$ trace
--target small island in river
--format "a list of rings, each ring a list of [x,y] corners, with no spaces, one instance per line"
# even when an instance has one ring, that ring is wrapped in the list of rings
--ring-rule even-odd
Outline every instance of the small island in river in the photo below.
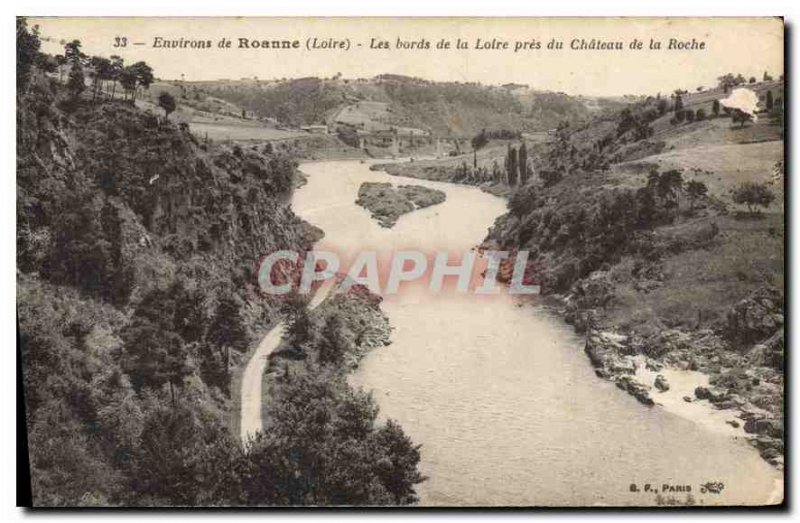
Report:
[[[390,183],[364,182],[359,189],[358,198],[355,203],[370,211],[372,218],[376,219],[382,227],[389,228],[395,225],[400,216],[409,212],[441,203],[446,200],[446,194],[442,191],[414,185],[403,185],[396,187]]]

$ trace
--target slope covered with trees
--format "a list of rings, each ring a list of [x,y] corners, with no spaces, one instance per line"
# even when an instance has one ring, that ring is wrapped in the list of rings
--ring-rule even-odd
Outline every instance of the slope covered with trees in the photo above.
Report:
[[[730,411],[730,426],[741,427],[766,460],[782,467],[783,438],[784,280],[783,137],[782,82],[766,82],[749,84],[759,98],[757,122],[719,106],[723,88],[690,96],[679,89],[671,97],[651,96],[586,121],[564,120],[544,139],[514,131],[480,130],[471,141],[472,150],[444,159],[397,162],[372,166],[392,174],[473,185],[508,198],[508,213],[498,218],[485,241],[486,249],[529,252],[528,281],[539,283],[544,294],[556,297],[565,319],[587,338],[586,352],[600,376],[612,380],[650,406],[666,382],[637,383],[639,371],[658,372],[665,368],[701,371],[709,376],[711,386],[687,391],[686,401],[710,401],[716,408]],[[500,274],[510,278],[512,262]]]
[[[274,81],[249,80],[218,82],[199,82],[193,85],[194,89],[244,107],[262,117],[274,118],[285,125],[295,126],[325,123],[329,125],[335,124],[337,115],[342,109],[362,102],[385,104],[386,109],[377,120],[381,123],[392,126],[422,129],[439,135],[472,136],[484,128],[517,129],[524,131],[552,130],[564,118],[577,120],[588,119],[599,111],[620,106],[615,100],[574,97],[561,93],[535,91],[523,86],[494,86],[462,82],[433,82],[399,75],[385,74],[374,78],[349,80],[340,77],[324,79],[314,77]]]
[[[230,375],[259,335],[279,318],[280,306],[257,293],[252,272],[257,258],[276,249],[304,250],[318,238],[318,232],[297,218],[285,204],[295,184],[295,161],[268,148],[199,144],[188,128],[134,107],[131,102],[149,68],[140,64],[133,80],[109,79],[130,92],[127,101],[107,96],[108,88],[93,94],[86,78],[97,73],[97,60],[80,54],[80,42],[71,42],[60,59],[41,54],[36,30],[17,19],[17,175],[17,300],[33,500],[35,506],[331,504],[402,504],[412,502],[418,452],[396,424],[378,424],[368,397],[356,396],[361,409],[346,409],[349,423],[328,432],[327,422],[305,411],[278,417],[253,444],[243,446],[229,428],[234,403]],[[325,470],[307,468],[301,457],[317,447],[345,448],[358,440],[361,452],[330,455]],[[291,394],[312,400],[320,391],[309,383],[296,383]],[[334,403],[356,394],[340,379]],[[332,486],[316,473],[335,477],[341,473],[349,479]],[[67,79],[49,64],[61,62],[71,70]],[[386,462],[406,465],[387,469]],[[288,448],[285,435],[295,434]]]
[[[783,465],[784,247],[782,114],[765,110],[756,122],[742,127],[731,114],[707,115],[697,119],[678,119],[674,114],[688,111],[679,94],[670,102],[654,97],[623,109],[619,114],[583,125],[561,125],[548,142],[535,146],[532,178],[510,184],[508,213],[498,219],[485,242],[492,248],[530,251],[529,278],[541,284],[545,294],[560,296],[565,319],[587,336],[586,351],[599,376],[612,380],[650,406],[668,385],[662,376],[654,382],[639,384],[634,378],[638,366],[656,373],[664,368],[701,371],[709,376],[710,386],[690,391],[683,401],[710,401],[717,409],[730,411],[732,426],[743,427],[751,442],[771,464]],[[468,183],[488,183],[475,177],[462,180]]]

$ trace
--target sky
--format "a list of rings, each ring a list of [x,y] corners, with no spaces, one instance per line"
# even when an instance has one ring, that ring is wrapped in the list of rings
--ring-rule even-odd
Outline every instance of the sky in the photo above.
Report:
[[[165,79],[206,80],[252,78],[269,79],[313,76],[328,77],[341,73],[345,78],[365,78],[388,72],[438,81],[465,81],[489,84],[520,83],[538,89],[594,96],[612,96],[665,93],[680,88],[694,91],[698,86],[713,87],[718,76],[731,72],[761,78],[765,70],[777,78],[783,71],[783,24],[778,18],[699,18],[645,19],[593,18],[250,18],[30,18],[30,25],[40,25],[41,36],[52,39],[43,43],[43,52],[63,53],[62,40],[80,39],[88,55],[121,55],[128,64],[142,59],[153,66],[157,77]],[[238,39],[299,41],[298,49],[238,49]],[[167,40],[198,40],[211,42],[211,49],[166,49],[153,46],[157,37]],[[622,42],[624,50],[572,50],[572,40]],[[346,42],[348,49],[307,49],[308,41],[312,40]],[[704,42],[704,49],[666,50],[669,40]],[[398,37],[405,42],[429,41],[430,49],[396,49]],[[507,42],[509,49],[476,48],[477,40]],[[561,50],[547,49],[547,44],[554,39],[564,42]],[[650,39],[662,42],[662,50],[649,50]],[[436,49],[436,44],[443,39],[450,42],[451,49]],[[459,38],[470,46],[465,50],[452,48]],[[114,47],[116,37],[127,38],[126,47]],[[374,48],[373,42],[387,41],[391,49]],[[223,37],[232,41],[230,49],[217,46]],[[518,42],[541,48],[514,50]],[[642,49],[629,49],[634,38],[642,43]]]

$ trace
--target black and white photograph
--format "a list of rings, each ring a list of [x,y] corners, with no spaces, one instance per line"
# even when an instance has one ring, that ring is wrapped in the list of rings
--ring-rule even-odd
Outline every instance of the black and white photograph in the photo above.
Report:
[[[23,469],[33,508],[342,508],[597,508],[778,507],[785,504],[786,438],[786,125],[785,20],[779,17],[87,17],[22,15],[16,17],[16,174],[17,478]]]

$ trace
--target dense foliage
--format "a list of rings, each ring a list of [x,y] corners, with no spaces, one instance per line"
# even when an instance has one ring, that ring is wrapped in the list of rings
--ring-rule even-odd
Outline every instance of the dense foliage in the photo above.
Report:
[[[186,126],[177,126],[133,106],[136,89],[144,87],[152,73],[147,64],[134,64],[132,80],[118,79],[130,96],[127,101],[113,99],[113,89],[79,89],[77,71],[93,76],[104,62],[80,55],[80,42],[69,42],[60,61],[74,70],[64,84],[57,71],[37,67],[48,59],[38,51],[38,36],[20,19],[18,23],[17,172],[18,311],[34,506],[115,505],[186,505],[412,503],[418,452],[395,424],[377,426],[371,399],[348,388],[342,376],[334,383],[314,376],[291,385],[275,420],[251,447],[244,447],[231,431],[231,375],[261,331],[279,318],[279,307],[258,295],[253,288],[252,264],[264,253],[277,249],[302,250],[317,238],[311,227],[295,217],[286,204],[294,184],[295,162],[272,151],[199,144]],[[296,461],[315,452],[325,454],[324,469]],[[318,401],[329,410],[330,420],[298,407]],[[297,486],[298,481],[325,487]]]

